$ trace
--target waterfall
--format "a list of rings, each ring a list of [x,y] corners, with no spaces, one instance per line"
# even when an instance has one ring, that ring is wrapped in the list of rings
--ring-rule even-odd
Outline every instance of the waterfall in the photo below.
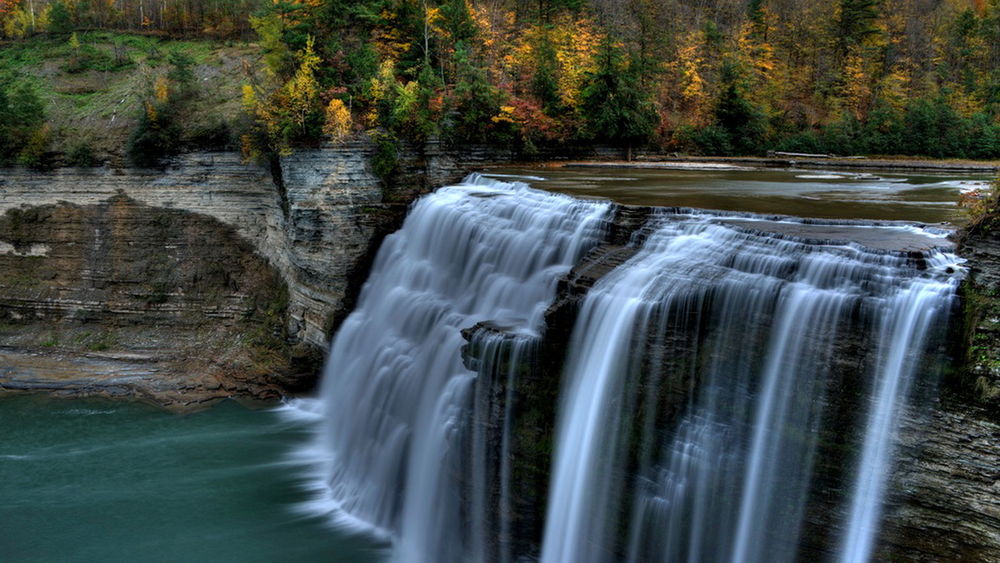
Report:
[[[656,225],[633,241],[640,249],[633,258],[597,283],[582,305],[570,347],[542,556],[542,562],[685,561],[779,562],[796,560],[810,490],[819,427],[833,382],[852,375],[842,364],[870,347],[879,351],[868,375],[878,381],[863,443],[842,561],[867,561],[889,466],[892,430],[927,329],[945,310],[957,283],[946,269],[956,258],[933,250],[926,262],[900,254],[869,251],[855,245],[800,242],[722,225],[711,214],[663,214]],[[690,389],[692,400],[679,404],[669,397],[679,389]],[[676,422],[653,420],[675,410]]]
[[[320,391],[326,420],[318,442],[329,463],[323,472],[324,507],[343,522],[373,530],[394,539],[396,561],[463,561],[467,550],[482,550],[464,539],[463,485],[455,480],[468,456],[463,450],[463,419],[467,417],[476,375],[462,364],[463,330],[486,320],[502,323],[530,338],[537,338],[544,311],[554,296],[557,280],[599,239],[610,204],[541,192],[518,183],[506,183],[473,176],[460,185],[442,188],[416,202],[400,230],[384,240],[356,308],[335,335]]]
[[[955,291],[954,284],[933,280],[915,280],[912,284],[883,303],[884,312],[879,333],[879,368],[864,437],[863,448],[851,501],[846,538],[838,559],[843,563],[865,562],[870,560],[881,511],[893,446],[893,436],[901,412],[907,405],[898,397],[906,397],[916,375],[925,341]]]
[[[624,248],[612,244],[608,225],[617,208],[606,202],[579,200],[475,175],[417,200],[400,230],[384,241],[356,307],[335,335],[313,418],[320,421],[316,442],[300,453],[316,463],[314,511],[391,540],[393,561],[506,563],[540,559],[543,563],[664,562],[780,562],[800,560],[812,527],[824,526],[821,549],[839,561],[862,563],[872,558],[893,460],[893,438],[918,377],[935,358],[933,350],[957,286],[956,257],[942,250],[901,252],[824,239],[843,224],[675,209],[654,209]],[[560,280],[584,259],[597,259],[610,248],[630,257],[598,278],[567,314],[573,330],[547,335],[546,321]],[[922,231],[913,226],[852,224],[850,228],[898,233]],[[843,491],[832,501],[817,484],[818,473]]]

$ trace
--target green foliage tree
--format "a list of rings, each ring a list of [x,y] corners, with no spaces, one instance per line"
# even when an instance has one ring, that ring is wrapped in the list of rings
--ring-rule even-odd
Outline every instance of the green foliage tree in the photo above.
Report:
[[[559,93],[556,75],[558,64],[556,58],[556,51],[549,34],[545,33],[541,37],[535,47],[535,72],[531,82],[532,92],[541,103],[543,111],[550,116],[556,116],[563,113],[563,105]]]
[[[168,55],[167,60],[171,67],[167,75],[168,79],[178,84],[183,92],[187,93],[193,86],[195,79],[194,71],[195,61],[191,55],[181,50],[173,50]]]
[[[250,24],[259,36],[261,49],[265,66],[274,76],[282,78],[288,75],[290,71],[294,66],[294,59],[293,52],[284,40],[285,25],[279,14],[271,13],[258,16],[251,16]]]
[[[498,113],[502,96],[500,90],[490,84],[483,69],[476,66],[471,60],[467,47],[461,44],[456,53],[459,80],[455,87],[451,101],[450,123],[448,133],[449,140],[456,142],[489,142],[495,130],[493,119]]]
[[[27,83],[9,75],[0,75],[0,164],[11,164],[34,139],[37,149],[38,139],[36,133],[43,128],[45,120],[44,103],[33,88]]]
[[[72,32],[74,28],[71,14],[65,3],[61,0],[56,0],[50,4],[49,24],[48,29],[49,33],[63,34]]]
[[[730,150],[738,154],[752,154],[760,152],[766,137],[766,120],[762,111],[750,101],[747,93],[748,85],[736,64],[729,62],[722,66],[722,91],[715,108],[715,119],[728,138]]]
[[[876,25],[882,0],[840,0],[839,7],[839,12],[835,22],[835,32],[839,49],[842,54],[846,54],[850,47],[860,45],[868,38],[880,32]]]
[[[609,39],[605,39],[600,46],[597,70],[589,75],[582,93],[581,111],[584,122],[584,134],[590,138],[629,146],[646,141],[654,131],[658,120],[657,114],[646,93],[641,89],[639,77],[626,63],[620,48]]]
[[[161,166],[166,158],[178,153],[181,148],[180,142],[182,131],[178,122],[178,107],[169,101],[149,100],[144,103],[138,122],[129,137],[127,155],[130,163],[136,166],[151,168]]]

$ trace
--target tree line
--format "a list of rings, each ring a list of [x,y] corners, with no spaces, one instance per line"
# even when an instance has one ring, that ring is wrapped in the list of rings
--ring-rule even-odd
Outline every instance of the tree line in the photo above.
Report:
[[[603,143],[720,155],[757,154],[769,149],[842,154],[893,154],[969,158],[1000,158],[1000,0],[613,0],[0,0],[3,35],[12,40],[91,27],[252,40],[260,51],[259,63],[247,68],[243,99],[247,120],[235,128],[246,154],[267,160],[300,146],[367,132],[379,143],[379,169],[391,174],[397,144],[437,138],[449,143],[494,143],[516,146],[524,152],[559,143]]]

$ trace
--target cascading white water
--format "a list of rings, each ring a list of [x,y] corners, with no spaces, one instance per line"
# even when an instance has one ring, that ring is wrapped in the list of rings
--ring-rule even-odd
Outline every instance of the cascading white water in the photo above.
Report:
[[[954,282],[918,279],[883,303],[884,314],[879,332],[879,369],[872,395],[871,411],[868,417],[850,508],[847,531],[839,556],[840,563],[864,563],[870,560],[881,513],[893,446],[893,435],[898,426],[900,413],[906,407],[905,400],[918,368],[925,341],[936,320],[940,318],[955,291]]]
[[[777,562],[800,559],[800,540],[812,492],[814,466],[823,455],[818,441],[832,389],[844,385],[865,386],[855,442],[859,452],[842,481],[854,484],[845,505],[840,561],[861,563],[870,559],[892,457],[892,437],[931,329],[942,318],[958,282],[946,270],[957,258],[931,249],[917,256],[868,250],[858,245],[794,238],[802,223],[789,219],[772,226],[781,236],[758,231],[767,219],[679,210],[656,212],[632,240],[635,256],[599,280],[583,299],[567,351],[542,545],[525,545],[508,519],[533,496],[517,496],[511,457],[544,450],[519,444],[515,395],[540,347],[544,311],[554,299],[557,279],[599,242],[612,207],[474,176],[461,185],[444,188],[416,202],[402,229],[385,240],[355,309],[335,336],[322,386],[320,437],[303,455],[325,460],[318,474],[316,509],[392,539],[394,560],[420,562],[483,561],[501,563],[539,555],[543,563],[716,561]]]
[[[319,504],[345,522],[372,528],[394,539],[394,559],[401,561],[464,561],[467,540],[455,531],[463,529],[461,489],[455,475],[465,456],[458,444],[475,374],[462,364],[460,330],[488,320],[514,325],[523,333],[537,333],[543,312],[555,295],[555,282],[599,239],[610,204],[541,192],[517,183],[504,183],[473,175],[461,185],[442,188],[416,202],[401,230],[385,239],[354,312],[347,318],[334,339],[322,384],[322,401],[326,420],[319,447],[329,462],[323,473],[325,502]]]
[[[542,562],[683,561],[781,562],[796,559],[827,386],[836,364],[837,348],[851,338],[868,338],[869,326],[883,328],[874,346],[887,358],[877,363],[872,373],[880,382],[865,441],[859,481],[848,529],[873,530],[887,470],[894,414],[906,397],[904,358],[919,353],[926,328],[946,307],[956,282],[944,272],[955,257],[931,251],[926,271],[905,256],[867,251],[854,245],[808,244],[737,230],[706,214],[663,216],[632,259],[604,278],[587,294],[571,341],[542,555]],[[639,418],[633,413],[649,409],[649,388],[693,387],[696,391],[671,432]],[[687,334],[691,342],[663,352],[666,337]],[[844,552],[844,561],[865,561],[867,551]],[[653,398],[654,410],[670,409],[670,404]]]

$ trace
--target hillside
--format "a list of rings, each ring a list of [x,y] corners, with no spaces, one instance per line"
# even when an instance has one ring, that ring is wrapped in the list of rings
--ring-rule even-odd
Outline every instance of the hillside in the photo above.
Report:
[[[236,148],[229,131],[241,117],[240,92],[244,66],[252,63],[258,56],[254,45],[208,40],[181,40],[112,32],[88,32],[74,34],[80,46],[74,48],[69,37],[36,36],[26,41],[7,43],[0,50],[0,76],[8,76],[7,88],[12,91],[26,86],[36,93],[44,107],[44,119],[49,131],[48,159],[60,163],[99,163],[107,159],[118,165],[125,164],[129,137],[138,126],[145,102],[154,97],[157,80],[163,80],[176,66],[170,63],[171,54],[182,53],[191,59],[192,83],[177,121],[180,134],[178,148]]]

